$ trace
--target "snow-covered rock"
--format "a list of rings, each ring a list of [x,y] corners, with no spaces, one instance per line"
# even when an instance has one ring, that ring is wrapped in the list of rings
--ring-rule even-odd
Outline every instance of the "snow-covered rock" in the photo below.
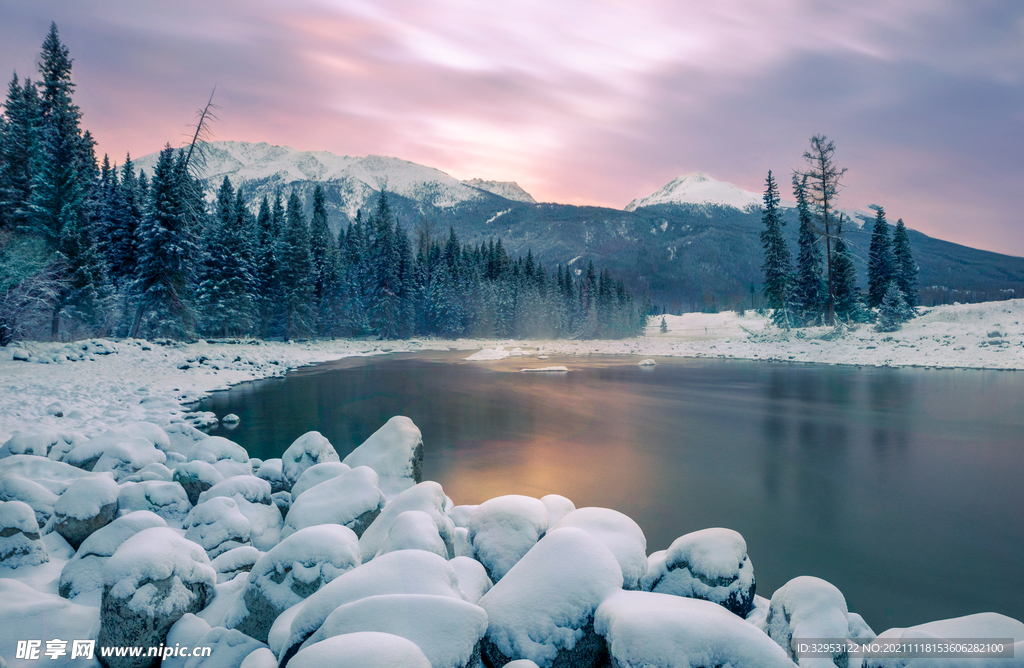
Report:
[[[654,592],[707,600],[717,603],[743,618],[751,611],[755,588],[753,568],[747,554],[745,541],[737,531],[721,528],[711,528],[690,533],[676,539],[665,552],[662,559],[650,558],[647,576],[643,577],[642,588]]]
[[[303,649],[287,664],[293,668],[433,668],[429,660],[415,643],[400,636],[378,632],[359,632],[334,636]]]
[[[621,591],[611,595],[598,607],[594,622],[595,631],[605,638],[614,666],[622,668],[702,668],[710,666],[727,666],[749,668],[793,668],[794,664],[772,640],[757,628],[722,607],[708,601],[640,591]]]
[[[360,466],[368,466],[378,473],[380,480],[379,485],[386,495],[390,498],[422,481],[423,445],[421,432],[411,419],[403,416],[395,416],[390,419],[344,459],[343,463],[353,468]]]
[[[14,455],[34,455],[59,460],[68,452],[87,441],[84,435],[74,432],[41,429],[30,431],[14,431],[11,436],[0,448],[0,459]]]
[[[258,649],[247,655],[238,668],[277,668],[277,658],[269,648],[264,647]]]
[[[447,561],[437,555],[419,550],[403,550],[389,553],[344,573],[307,598],[295,612],[289,629],[288,638],[282,643],[279,657],[283,668],[299,648],[324,622],[331,613],[344,604],[371,596],[391,594],[422,594],[444,596],[465,600],[465,596],[459,588],[457,573]]]
[[[103,586],[102,569],[109,557],[113,555],[119,546],[130,537],[143,530],[156,527],[167,527],[164,519],[149,511],[137,511],[117,518],[85,539],[75,554],[63,567],[59,581],[59,595],[70,600],[84,594],[101,593]]]
[[[166,461],[166,453],[170,447],[170,439],[166,432],[156,425],[144,422],[133,422],[106,431],[92,439],[76,446],[63,457],[63,461],[88,471],[113,471],[118,479],[137,471],[150,463]]]
[[[120,489],[112,476],[101,474],[78,480],[71,484],[55,503],[53,529],[68,541],[71,546],[77,550],[84,540],[97,530],[113,521],[117,514]]]
[[[220,462],[227,460],[243,464],[249,464],[248,454],[243,447],[232,441],[223,437],[215,436],[208,436],[193,446],[188,456],[188,461],[203,461],[216,465]],[[239,469],[246,474],[252,474],[251,465]]]
[[[55,639],[86,639],[95,638],[99,625],[99,612],[97,607],[76,604],[52,594],[41,592],[14,578],[2,577],[0,582],[0,657],[12,660],[11,667],[40,665],[93,666],[98,665],[79,658],[68,662],[52,661],[44,654],[47,641]],[[41,651],[40,660],[15,661],[18,641],[41,640]],[[68,659],[71,653],[71,642],[68,647]]]
[[[184,521],[192,507],[183,488],[174,482],[153,481],[137,482],[125,482],[121,484],[118,501],[119,509],[122,515],[141,510],[151,511],[165,519],[169,524],[177,526]]]
[[[888,642],[905,641],[917,642],[943,639],[971,639],[975,641],[994,638],[1008,638],[1013,640],[1013,658],[962,657],[954,659],[938,657],[905,659],[883,658],[865,658],[863,668],[947,668],[953,664],[958,668],[1019,668],[1024,665],[1024,623],[1000,614],[988,612],[931,622],[907,628],[888,629],[877,636],[876,642],[884,644]],[[805,660],[801,660],[802,667]]]
[[[454,539],[455,527],[444,511],[446,497],[440,485],[432,481],[426,481],[418,484],[399,494],[385,506],[378,516],[367,528],[360,538],[360,549],[362,560],[366,562],[374,558],[388,539],[391,529],[399,515],[407,511],[421,511],[427,514],[432,520],[437,533],[444,545],[446,559],[454,556]]]
[[[105,446],[102,454],[90,470],[97,473],[104,472],[109,472],[118,480],[122,480],[136,473],[150,464],[163,464],[166,460],[166,453],[156,448],[149,440],[139,437],[131,437],[113,444]],[[73,455],[83,448],[79,448],[68,455]]]
[[[245,658],[254,652],[263,649],[267,649],[266,645],[237,630],[220,627],[211,628],[191,646],[198,647],[210,647],[211,651],[209,656],[192,657],[185,663],[183,668],[233,668],[241,665]],[[161,668],[170,668],[162,665]]]
[[[394,634],[412,641],[421,649],[433,668],[466,668],[480,666],[480,641],[487,629],[489,619],[483,609],[469,602],[448,596],[409,594],[390,594],[367,597],[341,606],[333,611],[307,642],[307,647],[328,638],[358,632],[378,632]]]
[[[252,475],[231,476],[199,495],[199,503],[217,497],[227,497],[235,501],[239,511],[250,523],[250,538],[253,545],[262,551],[269,550],[280,541],[283,524],[283,516],[273,500],[269,483]]]
[[[459,505],[451,508],[447,513],[457,528],[464,528],[468,529],[473,511],[479,506],[476,505]]]
[[[197,502],[201,503],[216,497],[227,497],[247,501],[251,503],[266,505],[272,505],[272,487],[268,481],[252,475],[246,476],[234,476],[217,483],[209,489],[200,494]]]
[[[410,510],[401,513],[396,517],[390,528],[386,539],[377,552],[377,556],[398,550],[411,549],[418,549],[432,552],[446,559],[451,556],[445,543],[439,535],[438,528],[433,517],[425,512],[417,510]]]
[[[192,613],[186,613],[176,622],[172,626],[168,632],[165,646],[190,648],[199,646],[200,640],[212,629],[211,625],[201,618]],[[192,657],[173,656],[165,659],[161,662],[160,668],[184,668]]]
[[[18,475],[6,475],[0,479],[0,501],[20,501],[29,505],[34,511],[38,525],[43,527],[53,514],[55,505],[58,499],[58,495],[34,481]]]
[[[793,639],[826,638],[848,638],[850,634],[850,624],[846,600],[838,588],[824,580],[810,576],[801,576],[791,580],[777,590],[772,596],[764,631],[784,650],[790,658],[796,660],[796,650],[792,643]],[[803,666],[827,668],[831,665],[842,665],[850,660],[848,653],[844,651],[829,658],[804,658],[796,661]]]
[[[529,659],[541,666],[558,668],[596,665],[605,654],[604,640],[594,632],[594,613],[604,599],[622,587],[622,572],[615,558],[602,543],[583,530],[570,527],[550,532],[520,559],[477,603],[488,612],[489,627],[482,645],[483,653],[490,665],[502,666],[514,659]]]
[[[457,556],[448,561],[457,573],[459,586],[468,601],[472,603],[478,602],[481,597],[489,591],[493,584],[487,575],[486,570],[478,561],[467,556]]]
[[[342,475],[351,470],[351,467],[340,462],[327,462],[319,464],[315,464],[306,469],[291,488],[290,493],[293,501],[305,491],[325,481]]]
[[[286,538],[259,559],[250,571],[244,592],[225,621],[229,628],[235,628],[266,643],[271,625],[281,613],[300,602],[343,573],[359,565],[358,540],[350,528],[334,525],[323,525],[303,529]]]
[[[234,499],[224,496],[217,496],[201,502],[190,511],[182,526],[186,538],[195,542],[205,549],[209,557],[213,559],[234,548],[250,545],[250,535],[251,527],[247,518],[240,512]]]
[[[498,346],[495,348],[485,348],[465,358],[466,361],[496,361],[504,359],[512,355],[510,352],[505,350],[503,346]]]
[[[11,455],[0,460],[0,479],[5,479],[12,476],[22,477],[42,486],[57,496],[62,494],[73,481],[89,476],[87,472],[63,462],[53,461],[45,457],[33,455]]]
[[[617,511],[605,508],[582,508],[569,513],[560,519],[551,529],[554,530],[565,527],[574,527],[584,530],[604,544],[615,557],[621,567],[624,581],[623,588],[633,590],[639,589],[641,580],[647,571],[646,539],[641,528],[632,519]]]
[[[305,470],[316,464],[340,461],[338,453],[328,439],[316,431],[310,431],[296,439],[285,451],[282,457],[282,465],[283,475],[286,482],[286,489],[290,490]]]
[[[360,537],[379,515],[386,501],[385,495],[377,486],[378,476],[372,469],[362,466],[351,469],[339,476],[329,478],[305,491],[297,498],[293,498],[282,532],[285,537],[303,528],[323,524],[337,524],[353,530]]]
[[[34,512],[28,504],[20,501],[2,501],[0,505],[0,566],[12,568],[35,566],[49,561],[49,555],[41,539]]]
[[[649,367],[656,366],[656,361],[653,359],[644,359],[638,363],[638,366]]]
[[[224,475],[208,461],[195,460],[179,464],[175,469],[172,480],[183,487],[191,504],[196,504],[201,494],[216,484],[224,480]]]
[[[101,647],[130,646],[152,647],[163,643],[170,628],[183,614],[202,610],[213,594],[216,578],[205,551],[199,545],[182,537],[170,528],[158,527],[143,530],[127,539],[103,566],[104,587],[100,611],[101,626],[97,643],[97,653]],[[131,668],[159,665],[159,658],[137,657],[106,657],[107,668]]]
[[[271,488],[271,493],[276,493],[281,491],[285,491],[289,487],[283,473],[283,461],[279,458],[274,458],[261,462],[256,472],[256,476],[268,482]]]
[[[508,495],[493,498],[479,505],[472,514],[469,530],[469,537],[476,557],[485,567],[492,581],[497,582],[543,537],[549,526],[549,519],[547,508],[543,502],[535,498],[517,495]]]
[[[249,545],[234,548],[222,553],[211,560],[211,565],[217,573],[217,583],[222,584],[232,579],[241,573],[250,571],[255,563],[259,560],[263,553]]]
[[[569,499],[563,496],[556,494],[550,494],[544,496],[540,499],[547,509],[549,518],[549,524],[553,525],[559,521],[566,515],[576,509],[574,503]]]

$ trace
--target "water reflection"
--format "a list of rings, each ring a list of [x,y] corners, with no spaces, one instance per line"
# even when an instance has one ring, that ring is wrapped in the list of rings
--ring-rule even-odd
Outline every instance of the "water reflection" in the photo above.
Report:
[[[745,535],[761,592],[769,593],[797,575],[815,575],[834,583],[877,630],[987,610],[1024,618],[1024,571],[1016,564],[1024,539],[1021,480],[1024,475],[1024,374],[855,368],[697,360],[658,360],[658,367],[641,369],[634,359],[617,357],[551,358],[545,364],[570,366],[569,374],[522,374],[523,359],[467,364],[455,353],[350,359],[215,394],[201,408],[241,416],[241,425],[227,435],[261,458],[277,457],[302,432],[317,428],[345,455],[394,414],[411,416],[425,436],[424,476],[439,481],[457,504],[473,504],[501,494],[563,494],[580,506],[610,506],[634,518],[644,528],[650,551],[666,548],[679,535],[710,526],[728,526]],[[978,586],[979,572],[993,584]]]

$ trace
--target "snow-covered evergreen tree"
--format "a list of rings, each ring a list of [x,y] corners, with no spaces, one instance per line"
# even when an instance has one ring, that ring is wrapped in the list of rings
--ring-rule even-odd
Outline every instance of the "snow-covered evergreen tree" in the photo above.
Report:
[[[208,222],[203,261],[197,292],[200,330],[209,336],[246,335],[251,331],[255,318],[255,288],[253,248],[251,240],[252,226],[249,221],[250,214],[243,204],[244,198],[240,191],[237,196],[229,179],[225,176],[218,194],[214,214]]]
[[[919,299],[917,285],[918,266],[913,257],[908,233],[902,219],[898,219],[894,232],[893,243],[893,259],[895,278],[898,286],[903,293],[907,304],[911,307],[917,306]]]
[[[895,278],[893,257],[889,235],[889,226],[886,220],[884,208],[878,205],[872,231],[869,252],[867,271],[868,288],[867,305],[873,308],[879,306],[886,294],[889,283]]]
[[[762,220],[764,227],[760,236],[764,251],[764,261],[762,265],[764,280],[762,290],[767,308],[773,309],[772,321],[777,325],[789,328],[791,323],[789,313],[792,300],[792,256],[782,234],[782,228],[785,223],[779,210],[779,191],[770,169],[766,181],[766,189],[763,197]]]
[[[865,320],[865,310],[857,283],[856,272],[849,247],[844,237],[842,228],[843,218],[839,217],[834,223],[833,256],[832,265],[834,273],[833,286],[835,293],[835,315],[842,320],[849,322],[861,322]]]
[[[313,283],[313,274],[308,225],[297,192],[293,190],[289,196],[285,217],[285,225],[279,241],[280,283],[282,302],[285,311],[284,334],[287,338],[306,337],[313,333],[313,311],[312,307]]]
[[[800,324],[806,325],[820,320],[825,307],[827,287],[822,275],[823,258],[806,194],[806,177],[794,173],[793,182],[794,194],[797,204],[799,223],[797,266],[793,284],[793,302]]]
[[[19,83],[16,72],[9,85],[3,115],[0,119],[0,228],[19,230],[28,227],[30,220],[30,202],[32,190],[32,163],[37,141],[39,126],[39,101],[36,86],[31,80],[25,79],[23,87]]]
[[[889,285],[879,309],[879,314],[875,329],[880,332],[890,332],[899,330],[904,322],[914,317],[913,309],[907,304],[904,295],[894,279]]]

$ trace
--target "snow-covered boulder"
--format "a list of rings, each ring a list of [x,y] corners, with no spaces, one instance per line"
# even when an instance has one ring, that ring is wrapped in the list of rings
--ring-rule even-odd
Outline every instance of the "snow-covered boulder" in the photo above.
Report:
[[[976,642],[983,639],[1002,638],[1012,639],[1013,658],[1000,658],[964,657],[955,659],[938,657],[905,659],[883,658],[865,658],[863,668],[948,668],[954,665],[958,668],[1019,668],[1024,665],[1024,623],[1006,616],[989,612],[931,622],[908,628],[893,628],[880,633],[875,640],[882,644],[900,641],[918,642],[943,639],[971,639]],[[799,664],[804,665],[804,659]]]
[[[737,531],[721,528],[711,528],[690,533],[676,539],[657,560],[653,554],[649,560],[648,572],[642,581],[642,589],[649,591],[711,601],[719,604],[740,617],[745,617],[752,610],[755,587],[753,568],[747,553],[745,540]]]
[[[473,513],[470,521],[469,536],[476,557],[485,567],[492,581],[497,582],[544,536],[549,526],[549,515],[544,503],[535,498],[517,495],[508,495],[493,498],[479,505]]]
[[[277,658],[269,648],[264,647],[258,649],[247,655],[238,668],[277,668]]]
[[[368,466],[377,472],[380,477],[380,486],[389,498],[422,481],[423,446],[422,435],[418,427],[408,417],[396,416],[390,419],[344,459],[343,463],[353,468],[360,466]]]
[[[62,661],[52,661],[45,655],[46,641],[56,639],[87,639],[96,637],[99,621],[98,607],[75,604],[52,594],[41,592],[19,580],[0,576],[0,656],[12,661],[11,665],[16,667],[48,665],[79,666],[83,667],[96,665],[81,659]],[[26,640],[41,640],[41,651],[39,660],[16,660],[17,643]],[[69,659],[71,652],[71,642],[68,646],[68,656],[60,658]]]
[[[367,597],[344,605],[334,610],[307,643],[307,647],[328,638],[359,632],[379,632],[393,634],[410,640],[421,649],[433,668],[464,668],[480,666],[480,641],[487,629],[489,619],[483,609],[466,601],[447,596],[404,594],[391,594]]]
[[[252,475],[231,476],[198,496],[200,503],[216,497],[225,497],[233,499],[241,513],[250,523],[250,538],[254,546],[262,551],[269,550],[280,541],[283,524],[283,516],[273,500],[269,483]]]
[[[189,502],[194,505],[198,502],[200,494],[206,491],[218,483],[224,480],[224,476],[213,464],[200,460],[193,460],[178,465],[173,474],[172,481],[181,485],[186,492]]]
[[[156,425],[146,422],[134,422],[109,430],[75,447],[64,456],[63,461],[88,471],[113,471],[118,479],[135,472],[150,463],[166,461],[166,453],[170,447],[170,439],[167,433]]]
[[[281,535],[286,537],[303,528],[323,524],[337,524],[353,530],[360,537],[379,515],[387,499],[377,485],[378,475],[369,467],[357,467],[339,476],[329,478],[309,489],[297,498],[293,498]]]
[[[89,535],[113,521],[117,514],[120,489],[117,483],[110,475],[98,475],[81,479],[71,484],[55,503],[53,529],[63,537],[76,550]]]
[[[59,496],[37,482],[18,475],[8,475],[0,479],[0,501],[20,501],[29,505],[34,511],[38,525],[43,527],[53,514],[55,505]]]
[[[493,584],[487,575],[486,570],[478,561],[466,556],[457,556],[448,561],[457,573],[459,586],[468,601],[472,603],[478,602],[481,597],[489,591]]]
[[[211,565],[217,573],[217,583],[221,584],[231,580],[241,573],[250,571],[263,553],[250,545],[234,548],[222,553],[211,560]]]
[[[170,448],[169,452],[177,453],[186,457],[198,443],[208,437],[208,434],[201,431],[184,422],[175,422],[163,428],[169,439],[170,443]]]
[[[489,665],[502,666],[515,659],[529,659],[541,666],[557,668],[598,666],[606,654],[605,642],[594,630],[594,613],[604,599],[622,587],[622,571],[614,556],[600,541],[581,529],[567,527],[547,534],[514,565],[477,603],[487,612],[490,621],[486,637],[482,642],[483,654]]]
[[[14,431],[9,439],[0,446],[0,459],[14,455],[34,455],[59,460],[68,452],[87,441],[86,437],[79,433],[53,430],[35,430],[30,432]]]
[[[211,651],[209,656],[191,657],[183,664],[183,668],[229,668],[240,667],[245,658],[257,650],[266,649],[266,645],[239,631],[220,627],[210,629],[194,643],[192,647],[210,647]],[[162,663],[160,668],[173,668]]]
[[[303,472],[295,483],[291,488],[290,492],[293,500],[295,499],[305,491],[329,479],[341,476],[351,470],[351,467],[338,461],[339,462],[326,462],[312,465]]]
[[[850,625],[846,600],[838,588],[824,580],[810,576],[800,576],[789,581],[775,592],[772,596],[764,630],[787,654],[792,659],[796,659],[792,638],[804,639],[815,638],[849,638]],[[850,660],[846,651],[836,654],[831,658],[806,658],[796,661],[803,666],[818,666],[826,668],[831,665],[843,665]]]
[[[317,431],[310,431],[296,439],[286,450],[282,456],[282,463],[283,475],[286,482],[286,489],[290,490],[305,470],[316,464],[330,462],[340,462],[340,457],[330,441]]]
[[[574,503],[569,499],[563,496],[556,494],[550,494],[540,498],[544,504],[548,511],[550,525],[554,525],[563,517],[576,509]]]
[[[14,568],[38,565],[49,561],[49,555],[40,537],[39,530],[34,511],[28,504],[20,501],[0,501],[0,566]]]
[[[121,479],[121,481],[141,482],[153,480],[166,481],[172,481],[174,471],[169,468],[164,464],[158,463],[153,463],[144,467],[138,471]],[[169,459],[174,453],[168,455],[168,462],[173,466],[174,462]]]
[[[35,482],[58,496],[64,492],[71,483],[90,474],[87,472],[63,462],[53,461],[45,457],[33,455],[13,455],[0,459],[0,480],[16,476]]]
[[[425,512],[417,510],[411,510],[400,513],[395,519],[390,528],[386,539],[377,552],[376,556],[397,550],[412,549],[420,549],[435,553],[446,559],[451,556],[445,543],[439,535],[438,528],[433,517]]]
[[[197,544],[184,538],[170,528],[158,527],[140,531],[122,543],[103,567],[104,586],[100,611],[101,624],[97,645],[97,654],[102,647],[135,646],[153,647],[163,643],[170,628],[183,614],[202,610],[213,594],[216,578],[205,551]],[[107,668],[158,667],[161,658],[139,657],[105,657],[101,660]]]
[[[136,482],[125,482],[121,484],[118,501],[120,511],[122,515],[141,510],[150,511],[162,517],[171,525],[180,525],[185,519],[191,509],[191,505],[183,488],[176,483],[159,481]]]
[[[201,618],[192,613],[186,613],[176,622],[172,626],[168,632],[165,643],[166,647],[179,647],[190,648],[199,646],[200,640],[212,629],[211,625]],[[184,668],[192,656],[172,656],[162,660],[159,668]]]
[[[403,550],[389,553],[344,573],[307,598],[293,614],[287,637],[280,649],[281,668],[285,667],[298,649],[324,622],[331,613],[342,605],[371,596],[391,594],[421,594],[445,596],[466,600],[459,586],[457,573],[447,561],[434,554],[419,550]]]
[[[182,526],[186,538],[195,542],[204,548],[211,560],[229,550],[250,544],[250,524],[247,518],[240,512],[234,499],[222,496],[217,496],[202,502],[192,508]]]
[[[278,458],[273,458],[268,460],[261,462],[256,470],[256,476],[270,484],[271,489],[271,493],[275,493],[287,490],[289,486],[283,472],[282,459]]]
[[[240,475],[252,475],[252,467],[249,461],[248,454],[243,447],[228,439],[216,436],[208,436],[194,445],[188,454],[187,461],[203,461],[212,465],[225,478]]]
[[[444,545],[446,559],[454,556],[454,525],[444,511],[446,499],[442,488],[437,482],[427,481],[418,484],[400,493],[390,501],[360,537],[360,549],[363,562],[374,558],[385,543],[398,516],[407,511],[420,511],[426,513],[432,519],[437,534]]]
[[[359,565],[358,539],[350,529],[336,525],[321,525],[301,530],[286,538],[259,559],[250,571],[247,585],[242,596],[226,619],[226,624],[264,642],[273,623],[282,612],[300,602],[343,573]]]
[[[297,668],[433,668],[430,662],[419,647],[411,641],[395,635],[377,632],[359,632],[332,637],[303,649],[288,665]]]
[[[118,518],[85,539],[73,557],[63,567],[59,582],[59,592],[62,597],[72,599],[81,595],[101,592],[103,587],[102,569],[109,557],[113,555],[119,546],[130,537],[143,530],[156,527],[167,527],[164,519],[151,512],[145,511],[137,511]]]
[[[621,591],[610,596],[598,607],[593,628],[606,640],[613,666],[620,668],[705,668],[711,666],[728,666],[748,668],[793,668],[794,664],[772,640],[757,628],[720,606],[708,601],[640,591]]]
[[[616,558],[622,570],[625,589],[636,590],[640,588],[640,582],[647,571],[646,539],[642,530],[637,523],[625,515],[612,509],[591,507],[578,509],[567,514],[552,526],[552,530],[567,527],[574,527],[584,530],[603,543]]]
[[[459,505],[450,509],[447,513],[457,528],[464,528],[468,529],[473,511],[479,506],[476,505]]]
[[[91,469],[94,473],[109,472],[118,480],[122,480],[136,473],[151,464],[163,464],[166,460],[166,453],[158,449],[149,440],[139,437],[131,437],[105,447],[102,454]]]

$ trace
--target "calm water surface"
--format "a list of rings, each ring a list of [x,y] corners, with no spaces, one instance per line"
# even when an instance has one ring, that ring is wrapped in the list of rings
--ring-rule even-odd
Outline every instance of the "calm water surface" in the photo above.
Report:
[[[768,595],[795,575],[815,575],[835,584],[876,631],[989,610],[1024,620],[1024,374],[1017,372],[832,367],[717,360],[658,359],[658,367],[643,370],[631,357],[555,357],[542,361],[522,357],[487,363],[463,362],[463,352],[353,358],[296,371],[284,378],[249,383],[212,396],[200,408],[241,416],[240,427],[217,430],[260,458],[279,457],[293,440],[309,429],[324,433],[343,457],[393,415],[408,415],[421,428],[425,444],[424,478],[439,481],[456,504],[475,504],[502,494],[563,494],[578,506],[612,507],[635,519],[646,532],[649,552],[666,548],[678,535],[717,525],[739,530],[747,542],[760,593]],[[572,370],[563,374],[524,374],[520,368],[564,364]]]

